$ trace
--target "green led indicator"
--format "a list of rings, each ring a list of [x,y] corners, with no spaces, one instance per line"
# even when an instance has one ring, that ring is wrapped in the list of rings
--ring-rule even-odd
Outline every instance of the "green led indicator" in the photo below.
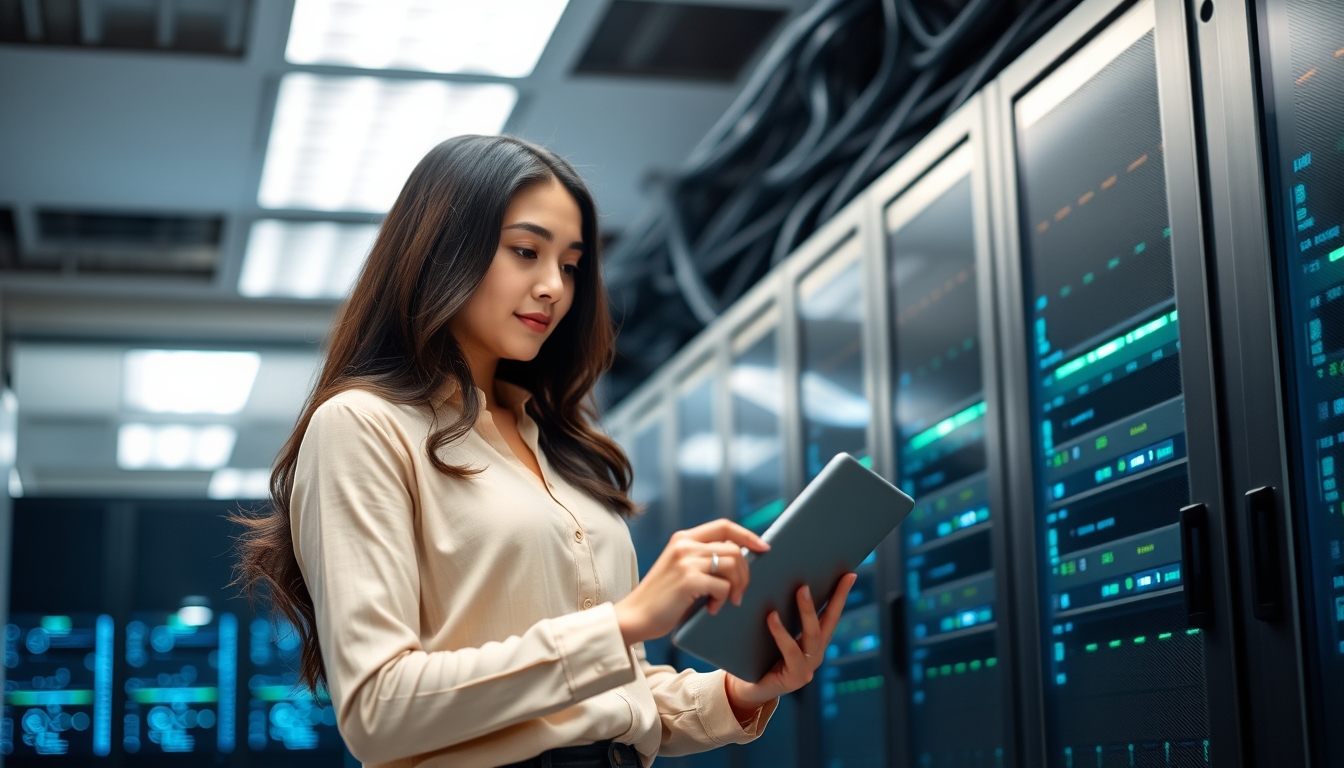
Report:
[[[967,666],[966,662],[960,662],[955,664],[954,669],[955,674],[962,674],[966,672]]]
[[[1146,636],[1139,636],[1133,639],[1134,644],[1142,644],[1146,642]]]
[[[1342,247],[1330,252],[1329,257],[1328,256],[1330,262],[1336,261],[1344,257],[1344,247]]]
[[[1170,632],[1159,633],[1158,640],[1166,640],[1172,638],[1172,633]]]
[[[932,667],[927,670],[926,675],[929,678],[936,678],[938,675],[938,667]]]
[[[1177,311],[1174,310],[1147,323],[1124,335],[1111,340],[1084,354],[1062,365],[1053,373],[1056,381],[1060,380],[1115,353],[1128,344],[1131,344],[1164,328],[1177,320]]]
[[[958,428],[967,424],[985,415],[987,411],[987,404],[982,401],[963,410],[947,418],[930,428],[912,437],[909,443],[910,450],[917,450],[924,447],[949,434]]]
[[[1186,635],[1196,635],[1200,633],[1200,629],[1196,628],[1186,630]]]
[[[983,665],[983,661],[976,659],[978,660],[973,660],[969,663],[969,667],[971,671],[978,671]]]
[[[1090,643],[1085,646],[1085,650],[1088,652],[1092,652],[1096,651],[1099,647],[1097,643]]]
[[[986,667],[995,667],[997,664],[997,657],[991,657],[986,659],[985,663]]]
[[[1116,256],[1118,257],[1114,257],[1108,261],[1108,268],[1113,269],[1119,266],[1120,262],[1120,257]]]
[[[943,664],[939,669],[941,675],[946,676],[952,674],[952,666],[949,664]]]
[[[1121,646],[1122,640],[1117,639],[1111,641],[1107,644],[1112,648],[1117,648]]]

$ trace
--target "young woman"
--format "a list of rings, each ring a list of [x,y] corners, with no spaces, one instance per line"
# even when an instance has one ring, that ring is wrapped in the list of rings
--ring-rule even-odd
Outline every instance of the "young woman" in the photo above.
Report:
[[[707,595],[711,612],[740,599],[750,576],[741,550],[765,551],[764,541],[724,519],[676,534],[641,582],[628,530],[630,467],[620,449],[593,426],[590,392],[614,352],[598,261],[598,222],[590,194],[570,164],[545,150],[509,137],[468,136],[445,141],[422,159],[388,214],[361,276],[335,324],[322,374],[272,476],[272,510],[249,520],[240,543],[243,579],[250,588],[264,587],[275,608],[297,627],[302,643],[301,680],[314,690],[325,685],[337,710],[339,729],[353,755],[368,763],[403,766],[620,765],[751,741],[762,732],[779,696],[807,684],[822,658],[854,576],[847,576],[820,619],[805,589],[797,595],[805,626],[796,640],[773,613],[768,621],[784,659],[760,682],[648,664],[642,643],[666,634],[695,600]]]

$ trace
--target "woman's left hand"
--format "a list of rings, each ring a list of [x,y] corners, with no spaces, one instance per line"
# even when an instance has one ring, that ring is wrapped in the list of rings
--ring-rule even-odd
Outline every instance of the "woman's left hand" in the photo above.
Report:
[[[759,682],[750,683],[728,673],[726,680],[726,690],[729,702],[739,722],[745,722],[764,704],[782,695],[797,690],[812,680],[813,674],[823,661],[826,649],[837,625],[850,590],[857,579],[856,574],[850,573],[841,578],[822,615],[818,616],[809,588],[804,586],[797,591],[797,600],[802,622],[802,631],[798,639],[793,638],[784,626],[777,611],[772,611],[767,618],[767,625],[782,655],[781,659]]]

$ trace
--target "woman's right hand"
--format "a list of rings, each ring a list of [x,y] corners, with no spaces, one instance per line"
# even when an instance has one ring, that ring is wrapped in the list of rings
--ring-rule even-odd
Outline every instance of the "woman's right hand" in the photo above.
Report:
[[[672,630],[694,603],[702,597],[708,596],[708,609],[713,615],[729,600],[738,606],[749,582],[749,568],[741,548],[760,553],[770,548],[760,537],[743,527],[726,519],[720,519],[673,534],[667,546],[636,587],[614,606],[625,643],[629,645],[663,636]],[[715,552],[718,556],[717,572],[711,575]]]

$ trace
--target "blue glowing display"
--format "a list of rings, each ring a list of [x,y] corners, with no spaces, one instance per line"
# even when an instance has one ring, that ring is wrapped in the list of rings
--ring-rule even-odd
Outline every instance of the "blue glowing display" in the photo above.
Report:
[[[237,619],[232,614],[222,613],[211,622],[200,626],[185,623],[177,613],[159,612],[135,612],[125,628],[125,662],[129,672],[123,684],[125,702],[122,720],[122,749],[129,754],[212,753],[227,754],[234,750],[237,671]]]
[[[299,683],[296,671],[299,666],[301,648],[298,635],[290,624],[278,618],[274,621],[256,618],[249,627],[248,652],[253,672],[248,681],[248,700],[246,736],[249,749],[256,752],[272,750],[312,750],[341,749],[341,741],[336,729],[336,711],[324,690],[317,697]]]
[[[0,724],[0,754],[18,757],[71,756],[103,757],[109,755],[112,696],[112,620],[110,616],[92,614],[46,615],[15,613],[5,627],[5,679],[3,720]]]

